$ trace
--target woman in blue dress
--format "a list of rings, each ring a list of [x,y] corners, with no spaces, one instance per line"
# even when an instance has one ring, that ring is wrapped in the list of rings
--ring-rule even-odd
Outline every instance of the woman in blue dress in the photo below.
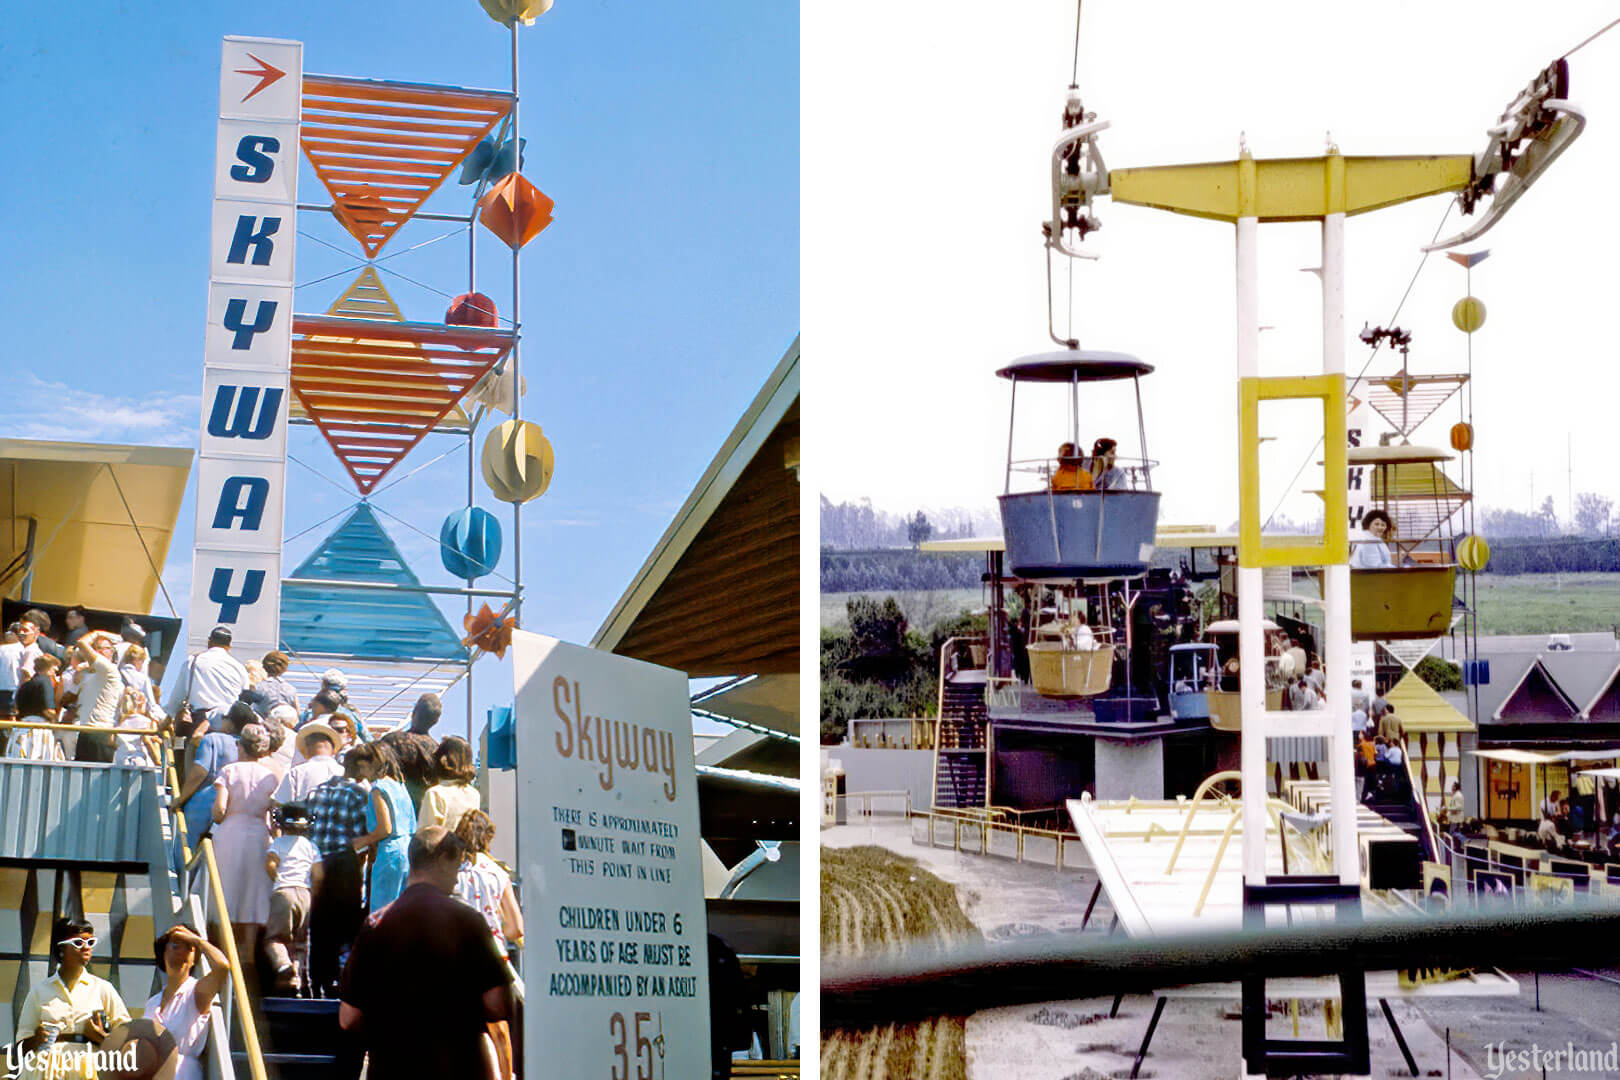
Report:
[[[393,757],[372,742],[352,749],[348,756],[359,778],[370,782],[371,787],[367,813],[368,832],[353,839],[352,846],[362,855],[369,849],[373,851],[369,908],[373,913],[395,900],[404,889],[408,874],[408,844],[417,827],[416,811]]]

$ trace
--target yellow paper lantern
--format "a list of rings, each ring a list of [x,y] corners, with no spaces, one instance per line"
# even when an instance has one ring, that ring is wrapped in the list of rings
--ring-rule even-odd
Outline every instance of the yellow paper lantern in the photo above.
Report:
[[[1457,301],[1452,310],[1452,319],[1457,328],[1470,335],[1484,325],[1486,317],[1486,309],[1484,304],[1476,298],[1469,296]]]
[[[482,475],[488,487],[499,500],[512,503],[525,503],[543,494],[549,486],[554,467],[554,453],[540,426],[528,421],[511,420],[501,424],[488,434],[481,457]]]
[[[1460,422],[1450,428],[1450,444],[1452,448],[1460,452],[1466,452],[1472,449],[1474,432],[1470,423]]]
[[[480,0],[482,7],[492,19],[503,25],[509,25],[519,21],[526,25],[532,25],[537,17],[549,11],[552,6],[552,0]]]
[[[1488,562],[1491,554],[1490,546],[1482,536],[1470,535],[1457,546],[1457,558],[1459,566],[1470,572],[1477,572],[1483,569]]]

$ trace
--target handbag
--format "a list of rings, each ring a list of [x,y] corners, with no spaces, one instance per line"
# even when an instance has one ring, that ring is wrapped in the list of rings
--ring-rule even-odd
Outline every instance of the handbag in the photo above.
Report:
[[[188,739],[194,733],[199,719],[193,715],[190,703],[190,695],[194,687],[195,667],[198,657],[194,655],[188,665],[187,694],[180,702],[172,717],[174,733],[177,738]]]

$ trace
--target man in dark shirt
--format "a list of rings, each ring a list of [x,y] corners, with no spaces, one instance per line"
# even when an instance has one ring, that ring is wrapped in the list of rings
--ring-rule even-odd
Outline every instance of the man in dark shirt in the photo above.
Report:
[[[369,917],[353,948],[343,974],[339,1019],[343,1030],[358,1032],[370,1056],[369,1080],[393,1080],[400,1077],[475,1077],[483,1074],[482,1038],[487,1022],[505,1019],[510,1013],[509,984],[506,966],[496,954],[487,924],[475,909],[450,897],[464,853],[462,841],[441,827],[431,826],[412,837],[409,850],[410,874],[406,889],[394,902]]]
[[[312,891],[310,921],[310,973],[312,986],[318,994],[330,995],[335,989],[344,954],[354,940],[363,918],[362,899],[363,874],[360,859],[351,846],[352,839],[368,832],[366,814],[370,797],[349,769],[346,774],[326,781],[309,794],[307,804],[311,822],[310,838],[321,855],[320,872]]]
[[[413,709],[409,728],[391,732],[378,740],[379,747],[391,754],[398,765],[413,804],[420,806],[424,794],[437,780],[434,763],[438,742],[430,733],[442,714],[442,703],[437,695],[429,693],[420,696]]]

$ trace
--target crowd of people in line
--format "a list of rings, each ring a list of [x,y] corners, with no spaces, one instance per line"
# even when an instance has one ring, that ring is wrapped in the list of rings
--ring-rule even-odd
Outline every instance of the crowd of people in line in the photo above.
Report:
[[[434,976],[477,982],[474,1003],[497,988],[502,1001],[516,976],[510,957],[523,943],[523,921],[508,871],[488,853],[495,827],[481,804],[472,749],[465,738],[432,736],[443,709],[438,696],[424,693],[416,702],[408,724],[374,738],[351,709],[342,672],[326,671],[319,692],[301,706],[282,651],[241,662],[231,654],[232,631],[218,626],[179,677],[166,709],[158,704],[140,626],[128,621],[120,635],[83,629],[83,610],[74,608],[61,641],[53,639],[48,614],[31,610],[9,628],[0,649],[0,716],[31,724],[80,724],[103,732],[23,725],[5,731],[5,756],[46,761],[78,760],[157,768],[161,738],[175,739],[183,836],[176,830],[175,868],[209,836],[239,958],[255,982],[261,954],[268,961],[261,984],[273,993],[343,999],[347,1028],[351,1006],[370,1017],[371,1034],[415,1014],[401,1002],[399,1011],[374,1008],[393,991],[386,970],[399,962],[390,949],[365,942],[422,935],[410,955],[453,946]],[[26,1048],[99,1040],[128,1013],[109,986],[83,970],[95,942],[90,925],[74,923],[53,936],[58,974],[32,991],[17,1032]],[[162,1019],[197,1069],[210,1005],[228,971],[222,951],[179,926],[156,943],[167,982],[145,1014]],[[504,1007],[463,1010],[469,1023],[477,1013],[479,1061],[491,1055],[510,1076],[511,1046]],[[413,1061],[379,1069],[374,1049],[372,1076],[416,1074]],[[202,980],[189,975],[198,951],[208,956],[209,972]],[[435,1075],[477,1075],[455,1068]]]

